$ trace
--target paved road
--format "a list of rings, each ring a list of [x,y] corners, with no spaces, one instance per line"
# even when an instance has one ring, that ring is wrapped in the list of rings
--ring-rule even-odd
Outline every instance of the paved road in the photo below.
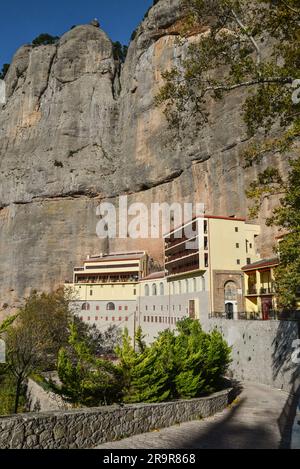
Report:
[[[286,412],[285,405],[288,397],[287,393],[261,385],[244,383],[244,388],[236,403],[222,412],[210,418],[200,421],[195,421],[164,429],[160,431],[136,436],[118,442],[102,444],[98,449],[222,449],[239,449],[274,449],[282,447],[288,447],[289,434],[284,431],[284,416]]]

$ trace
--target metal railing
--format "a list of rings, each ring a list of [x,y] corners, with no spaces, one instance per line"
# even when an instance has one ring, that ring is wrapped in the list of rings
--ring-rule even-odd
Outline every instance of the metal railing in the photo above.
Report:
[[[241,320],[259,320],[257,321],[275,320],[282,321],[287,320],[296,321],[300,321],[300,310],[282,311],[275,310],[271,310],[266,314],[261,311],[255,312],[241,312],[235,313],[217,312],[213,312],[209,314],[209,319],[221,319],[232,320],[236,319]]]

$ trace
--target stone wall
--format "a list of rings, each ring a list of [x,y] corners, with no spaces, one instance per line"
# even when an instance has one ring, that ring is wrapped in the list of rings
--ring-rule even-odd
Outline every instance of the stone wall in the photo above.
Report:
[[[67,403],[58,395],[52,392],[46,390],[40,385],[33,380],[29,378],[27,385],[27,407],[28,411],[33,412],[44,412],[62,410],[67,410],[71,408],[71,405]]]
[[[299,338],[299,326],[297,322],[289,321],[237,321],[213,319],[202,322],[203,327],[207,332],[217,328],[232,347],[232,355],[233,361],[231,365],[231,372],[234,378],[243,381],[250,381],[264,384],[290,392],[296,392],[300,386],[300,364],[293,363],[292,356],[296,349],[293,345],[294,341]]]
[[[177,424],[210,416],[222,410],[232,401],[234,394],[232,388],[227,390],[202,398],[184,401],[180,401],[157,404],[138,404],[121,407],[117,406],[89,409],[85,409],[62,412],[54,412],[35,414],[24,414],[0,419],[0,449],[86,449],[93,448],[103,443],[117,440],[134,435],[168,427]]]

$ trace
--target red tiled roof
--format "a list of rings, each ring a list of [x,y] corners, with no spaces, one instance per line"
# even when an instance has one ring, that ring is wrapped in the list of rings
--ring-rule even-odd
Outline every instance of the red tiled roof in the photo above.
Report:
[[[277,257],[273,257],[275,258],[263,259],[261,260],[251,264],[247,265],[243,267],[242,268],[243,271],[248,271],[266,267],[275,266],[277,266],[279,263],[279,258]]]
[[[150,274],[146,277],[142,278],[141,281],[151,280],[165,278],[166,276],[166,272],[164,271],[160,271],[162,272],[154,272]]]
[[[246,222],[247,220],[246,218],[232,217],[223,216],[219,216],[203,214],[204,215],[196,216],[173,229],[169,232],[164,234],[163,236],[170,234],[184,226],[185,226],[201,218],[206,219],[217,219],[224,220],[237,221]]]

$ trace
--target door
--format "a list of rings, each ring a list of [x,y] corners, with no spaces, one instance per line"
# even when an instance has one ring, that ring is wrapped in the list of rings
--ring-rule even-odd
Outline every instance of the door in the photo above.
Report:
[[[263,298],[262,299],[262,310],[263,320],[269,320],[270,318],[270,311],[271,311],[273,306],[272,303],[272,297],[265,297]]]
[[[225,308],[226,315],[227,319],[234,319],[234,304],[232,303],[226,303]]]
[[[196,318],[195,300],[190,300],[189,303],[189,315],[190,319],[191,319],[195,320]]]

